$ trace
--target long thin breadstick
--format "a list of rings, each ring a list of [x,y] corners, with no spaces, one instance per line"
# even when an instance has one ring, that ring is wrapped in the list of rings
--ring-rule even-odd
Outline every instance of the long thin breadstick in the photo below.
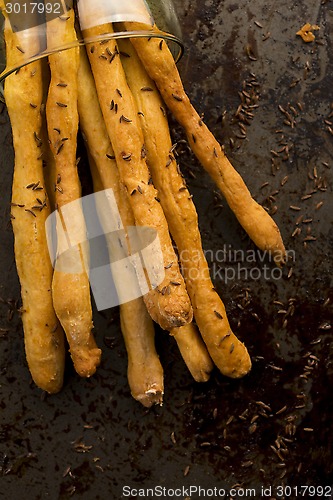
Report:
[[[155,333],[153,323],[142,298],[138,298],[120,305],[120,313],[121,329],[125,343],[128,359],[127,377],[132,396],[143,405],[146,407],[150,407],[155,404],[162,404],[164,391],[163,369],[155,348]],[[89,159],[95,193],[105,188],[104,187],[97,166],[89,153]],[[97,210],[102,227],[107,228],[109,215],[105,210],[100,210],[97,201]],[[105,236],[111,252],[113,235],[108,233],[105,229]],[[122,285],[120,276],[114,276],[116,289]],[[112,183],[106,181],[106,186],[110,186]]]
[[[178,328],[174,328],[170,330],[170,333],[175,339],[180,352],[184,360],[186,360],[186,365],[195,381],[200,383],[207,382],[214,367],[213,363],[208,353],[205,345],[195,324],[193,322]]]
[[[56,198],[57,208],[61,210],[69,203],[79,199],[81,195],[81,188],[76,165],[76,150],[78,123],[77,100],[77,75],[79,64],[79,48],[72,48],[49,56],[51,79],[46,109],[49,137],[52,151],[55,160],[57,176],[56,185]],[[88,252],[85,246],[80,243],[71,249],[71,260],[80,267],[73,270],[59,270],[55,269],[53,283],[53,297],[55,309],[59,319],[66,333],[70,348],[70,352],[76,371],[80,376],[88,377],[94,374],[100,362],[101,351],[97,347],[92,332],[92,309],[91,305],[89,281],[87,270]],[[66,19],[57,18],[47,23],[48,48],[52,48],[73,40],[75,35],[74,22],[74,11],[70,10]],[[82,242],[86,241],[86,230],[82,211],[78,203],[70,215],[71,219],[71,225],[75,231],[76,241]],[[67,234],[66,228],[57,226],[58,244],[58,254],[68,247],[67,238],[71,239],[73,235]]]
[[[85,49],[81,47],[80,54],[78,106],[80,126],[86,141],[94,188],[95,192],[112,188],[122,222],[125,228],[134,225],[134,220],[124,187],[120,183],[119,175],[113,153],[100,108],[93,78]],[[153,324],[142,298],[138,298],[120,306],[121,327],[128,355],[128,380],[132,396],[146,407],[162,403],[164,390],[163,371],[154,343],[155,332]],[[97,198],[97,210],[101,224],[105,231],[105,236],[111,248],[113,235],[108,233],[107,227],[110,214],[99,208]],[[114,276],[116,288],[122,286],[121,277]]]
[[[12,128],[15,157],[15,162],[12,195],[12,222],[15,240],[15,255],[17,269],[20,281],[23,306],[22,318],[24,330],[25,351],[29,368],[34,382],[41,388],[50,393],[57,393],[62,388],[65,357],[64,340],[63,332],[55,314],[52,303],[51,286],[53,271],[46,243],[45,222],[50,212],[48,199],[44,186],[42,155],[44,145],[40,139],[41,119],[41,109],[43,94],[41,61],[36,61],[22,68],[18,72],[7,77],[5,84],[5,97]],[[26,39],[24,45],[12,31],[6,20],[5,36],[8,66],[22,63],[24,59],[23,54],[35,54],[38,50],[37,36],[33,39]]]
[[[89,63],[81,49],[79,76],[80,83],[78,105],[80,121],[80,127],[83,132],[91,158],[92,172],[95,190],[112,188],[123,224],[125,228],[135,224],[127,193],[120,181],[116,163],[99,104],[96,90]],[[152,323],[148,319],[142,299],[139,299],[120,306],[121,323],[129,358],[128,377],[132,393],[135,398],[147,403],[157,396],[163,393],[163,374],[152,342],[153,336]],[[185,325],[171,331],[180,349],[182,356],[194,379],[200,382],[208,380],[209,374],[212,369],[212,362],[198,332],[193,325]],[[101,213],[99,218],[108,217],[108,214]],[[149,392],[149,399],[143,396],[145,392]],[[154,374],[154,383],[150,382]],[[150,386],[156,389],[146,389]]]
[[[158,38],[151,37],[150,39],[142,38],[132,38],[131,40],[150,77],[154,80],[166,104],[177,120],[184,128],[191,148],[203,166],[211,176],[225,197],[230,207],[235,214],[238,220],[255,244],[262,250],[271,253],[277,265],[281,265],[284,261],[286,253],[279,229],[271,217],[252,197],[242,178],[232,166],[220,145],[193,107],[184,89],[176,64],[166,43]],[[127,30],[138,30],[148,27],[139,23],[127,22],[123,24]]]
[[[152,175],[154,184],[158,190],[162,206],[166,215],[170,230],[178,249],[186,284],[194,310],[194,317],[213,360],[223,374],[233,377],[239,377],[244,375],[249,371],[251,364],[249,356],[245,347],[236,337],[231,330],[224,305],[214,288],[210,278],[208,265],[202,248],[197,213],[192,199],[181,175],[172,150],[172,146],[167,119],[161,111],[163,103],[159,93],[154,83],[148,75],[130,42],[122,39],[119,43],[122,53],[128,54],[123,59],[123,64],[128,82],[137,103],[147,151],[147,162]]]
[[[156,229],[162,250],[165,270],[165,276],[161,284],[156,288],[149,291],[144,297],[149,312],[153,319],[165,329],[180,326],[191,321],[193,312],[179,268],[177,258],[172,245],[168,230],[168,226],[155,189],[150,180],[150,176],[145,159],[144,139],[138,119],[134,101],[126,81],[117,46],[113,40],[106,43],[91,43],[86,46],[96,84],[97,91],[106,127],[114,150],[121,179],[127,190],[137,226],[147,226]],[[89,37],[101,35],[105,30],[112,31],[112,25],[106,25],[84,31],[84,35]]]

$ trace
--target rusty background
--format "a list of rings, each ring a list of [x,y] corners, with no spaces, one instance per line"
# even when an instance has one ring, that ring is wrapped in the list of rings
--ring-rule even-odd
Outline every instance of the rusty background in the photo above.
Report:
[[[9,214],[13,155],[9,123],[5,107],[0,103],[0,232],[1,236],[0,251],[0,498],[10,500],[28,496],[32,499],[121,499],[124,484],[136,488],[159,485],[171,488],[192,485],[229,488],[236,484],[256,488],[272,485],[332,485],[333,350],[332,343],[332,266],[333,68],[332,45],[333,1],[306,1],[176,0],[175,4],[183,30],[185,54],[179,65],[185,86],[196,107],[221,143],[234,165],[243,176],[255,198],[270,211],[279,225],[291,257],[280,280],[249,273],[256,267],[273,269],[272,263],[244,262],[241,276],[226,282],[223,268],[237,269],[233,251],[255,249],[210,180],[188,150],[182,130],[173,122],[174,141],[181,141],[178,146],[179,160],[197,206],[204,248],[212,252],[210,261],[216,288],[224,299],[233,329],[247,345],[253,360],[252,373],[241,381],[228,380],[215,371],[209,383],[202,385],[193,383],[172,339],[162,332],[157,332],[158,345],[165,371],[165,405],[147,411],[131,398],[127,384],[125,347],[120,334],[117,309],[95,314],[95,327],[98,344],[104,348],[102,365],[92,380],[79,380],[68,361],[65,385],[60,395],[46,396],[31,383],[25,360],[21,322],[17,309],[20,303]],[[307,22],[319,25],[315,42],[306,44],[295,33]],[[223,264],[216,257],[221,249],[231,250],[229,256]]]

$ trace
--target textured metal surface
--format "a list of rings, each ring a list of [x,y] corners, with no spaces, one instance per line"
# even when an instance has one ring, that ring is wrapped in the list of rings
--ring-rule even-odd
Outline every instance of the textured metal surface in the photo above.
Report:
[[[19,288],[14,263],[9,215],[10,189],[13,157],[9,127],[5,108],[0,115],[1,210],[0,215],[0,360],[1,364],[0,417],[0,497],[10,500],[27,494],[34,499],[80,498],[89,499],[121,498],[123,484],[137,488],[159,485],[171,488],[192,485],[229,488],[236,483],[259,490],[262,485],[332,485],[332,390],[333,386],[332,317],[332,268],[333,68],[332,47],[333,1],[265,2],[261,0],[247,3],[234,0],[176,0],[187,52],[179,65],[187,91],[259,202],[272,212],[280,227],[291,257],[280,280],[271,277],[272,263],[243,261],[239,275],[225,283],[225,268],[237,271],[234,250],[250,251],[254,248],[206,175],[182,142],[178,148],[181,166],[186,176],[198,210],[204,247],[210,262],[216,287],[224,299],[233,328],[246,343],[253,358],[253,370],[244,380],[228,380],[215,372],[207,385],[193,383],[171,339],[164,332],[158,332],[158,345],[165,370],[165,405],[148,411],[131,399],[127,384],[125,348],[120,335],[117,310],[95,315],[96,337],[103,351],[102,366],[91,380],[79,380],[68,362],[65,387],[59,395],[45,397],[31,383],[24,356],[22,329],[16,306],[19,302]],[[319,25],[315,43],[305,44],[295,33],[307,22]],[[241,102],[253,106],[240,127]],[[173,124],[175,141],[184,139],[181,129]],[[269,268],[268,275],[264,276],[264,264]],[[228,250],[226,258],[217,251]]]

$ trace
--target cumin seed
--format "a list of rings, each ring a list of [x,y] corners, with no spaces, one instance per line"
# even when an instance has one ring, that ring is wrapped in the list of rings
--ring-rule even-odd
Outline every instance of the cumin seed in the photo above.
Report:
[[[25,211],[30,213],[31,214],[35,217],[36,217],[36,215],[33,211],[29,209],[25,209]]]
[[[172,92],[172,96],[176,101],[181,102],[182,102],[183,99],[179,96],[173,93]]]
[[[121,123],[123,121],[127,123],[131,123],[132,121],[132,120],[123,115],[121,115],[120,120]]]

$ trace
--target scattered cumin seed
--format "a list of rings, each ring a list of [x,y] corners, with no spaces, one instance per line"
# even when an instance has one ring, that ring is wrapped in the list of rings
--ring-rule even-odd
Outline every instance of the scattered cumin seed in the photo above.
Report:
[[[161,40],[159,44],[159,49],[162,50],[163,44],[163,40]]]
[[[223,319],[223,317],[218,311],[214,310],[214,312],[217,318],[222,319]]]
[[[232,354],[234,350],[234,346],[235,347],[233,343],[232,343],[230,347],[230,352],[229,350],[230,354]]]
[[[287,405],[286,405],[283,407],[275,413],[275,415],[279,415],[283,413],[287,410]]]
[[[115,158],[115,156],[110,154],[106,154],[106,157],[111,160],[114,160]]]
[[[172,96],[176,101],[181,102],[182,102],[183,99],[181,99],[183,98],[179,96],[173,93],[172,92]]]
[[[67,104],[62,103],[60,102],[56,102],[56,104],[60,107],[67,108]]]
[[[126,154],[127,153],[122,153],[122,156],[123,160],[127,161],[131,161],[132,153]]]
[[[132,120],[123,115],[121,115],[120,120],[121,123],[123,121],[127,123],[131,123],[132,121]]]
[[[299,211],[302,209],[300,207],[292,205],[291,204],[289,208],[295,211]]]
[[[324,202],[322,201],[320,201],[315,207],[316,210],[318,210],[323,206]]]
[[[150,92],[154,91],[154,89],[150,87],[143,87],[142,86],[141,91],[146,92]]]
[[[234,416],[233,415],[229,417],[226,423],[226,426],[230,425],[230,422],[231,424],[234,419]]]
[[[219,341],[218,346],[220,346],[224,340],[226,340],[229,336],[230,338],[231,334],[227,334],[223,336]]]
[[[306,236],[303,241],[305,242],[310,241],[316,241],[317,239],[317,238],[309,234],[309,235]]]
[[[36,215],[33,211],[29,209],[25,209],[25,211],[30,213],[31,214],[35,217],[36,217]]]
[[[142,190],[139,184],[137,187],[138,192],[141,194],[144,192]]]
[[[122,92],[117,88],[116,90],[118,94],[121,98],[123,97]]]

